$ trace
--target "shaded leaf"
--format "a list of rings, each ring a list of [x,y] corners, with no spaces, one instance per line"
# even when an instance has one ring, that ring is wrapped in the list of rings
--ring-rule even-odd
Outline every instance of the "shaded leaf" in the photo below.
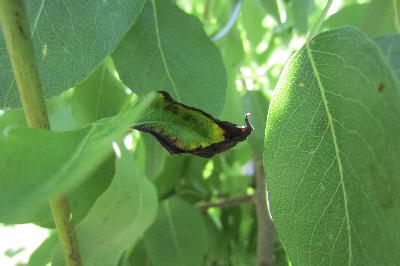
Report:
[[[292,22],[293,26],[301,33],[304,34],[307,32],[308,28],[308,19],[310,15],[315,7],[315,5],[314,0],[292,0],[288,2],[287,12],[288,10],[288,20]]]
[[[116,47],[142,10],[145,0],[139,0],[97,1],[93,0],[85,1],[65,1],[59,0],[43,1],[25,1],[31,29],[36,58],[39,67],[40,77],[46,97],[54,96],[65,90],[74,86],[88,76]],[[2,71],[0,77],[0,108],[20,106],[20,103],[2,34],[0,34],[0,63]]]
[[[168,93],[164,92],[158,92],[155,99],[149,107],[149,111],[140,118],[133,128],[142,131],[151,133],[171,154],[189,153],[203,157],[211,157],[216,154],[224,151],[234,146],[238,143],[246,139],[252,130],[249,120],[249,114],[245,117],[246,126],[240,127],[232,123],[216,119],[203,111],[177,102],[170,97]]]
[[[249,137],[249,142],[254,152],[262,159],[265,127],[266,123],[269,104],[270,99],[266,96],[264,92],[260,91],[247,91],[244,100],[244,105],[246,109],[246,112],[250,112],[252,115],[252,124],[255,130]]]
[[[53,255],[54,250],[58,242],[58,236],[56,233],[52,233],[31,255],[29,259],[28,266],[41,266],[46,265],[50,263]]]
[[[143,176],[139,174],[132,156],[124,147],[120,147],[121,153],[121,157],[116,159],[116,174],[110,186],[103,195],[100,196],[93,207],[88,214],[76,228],[76,233],[78,241],[83,265],[117,265],[120,259],[125,252],[133,248],[142,237],[144,233],[153,222],[156,217],[158,204],[156,191],[153,185]],[[63,256],[59,247],[52,264],[54,265],[61,265],[63,260]]]
[[[400,233],[398,229],[400,196],[396,192],[400,186],[400,141],[399,137],[400,95],[398,84],[379,48],[355,28],[341,28],[320,34],[293,56],[282,74],[269,110],[265,137],[264,162],[267,179],[272,216],[282,243],[292,263],[298,265],[356,265],[366,263],[384,265],[396,264],[400,257],[393,247],[400,246]]]
[[[112,75],[109,60],[101,66],[86,80],[75,88],[64,93],[47,101],[50,123],[53,131],[66,131],[81,128],[101,118],[116,115],[121,109],[125,101],[130,100],[123,85]],[[68,194],[72,214],[74,218],[74,223],[79,222],[86,214],[98,196],[101,195],[108,186],[114,174],[114,156],[110,155],[101,164],[94,168],[88,177]],[[26,126],[25,118],[22,109],[18,108],[6,112],[0,119],[0,130],[12,126]],[[33,214],[26,222],[32,222],[44,227],[54,227],[53,221],[49,206],[45,205],[44,208]]]
[[[395,34],[391,35],[387,35],[379,37],[373,40],[376,42],[383,52],[390,66],[391,66],[398,78],[400,78],[400,35],[398,34]]]
[[[142,14],[112,55],[122,81],[140,96],[152,91],[166,90],[175,98],[192,106],[203,109],[214,115],[219,115],[223,109],[226,83],[226,74],[220,53],[213,43],[209,40],[197,18],[187,15],[181,11],[169,0],[150,0],[145,7]]]
[[[167,200],[161,203],[158,215],[155,222],[146,233],[144,240],[148,254],[154,266],[185,266],[189,265],[194,266],[199,265],[203,265],[203,261],[207,248],[207,234],[205,224],[202,216],[194,207],[181,200],[176,198]]]
[[[397,0],[379,0],[377,1],[373,1],[361,4],[355,4],[347,6],[331,16],[323,23],[322,28],[327,29],[331,29],[342,26],[354,26],[358,28],[363,32],[369,36],[374,37],[384,34],[397,32],[395,24],[395,16],[393,16],[393,1],[399,1]],[[400,5],[396,4],[398,8],[397,12],[400,12]]]
[[[101,120],[81,129],[62,133],[48,131],[41,129],[31,129],[23,127],[7,127],[1,130],[0,135],[0,191],[0,221],[7,223],[20,223],[29,222],[29,217],[38,210],[47,204],[47,199],[60,193],[70,190],[81,182],[110,154],[112,141],[119,139],[126,133],[130,125],[135,122],[148,106],[154,97],[150,95],[142,100],[138,105],[131,104],[125,107],[123,112],[117,116]]]

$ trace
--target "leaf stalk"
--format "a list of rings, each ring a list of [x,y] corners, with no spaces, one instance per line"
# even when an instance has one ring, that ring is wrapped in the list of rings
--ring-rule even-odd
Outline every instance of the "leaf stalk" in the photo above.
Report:
[[[32,40],[24,5],[21,0],[0,0],[0,23],[17,85],[20,98],[28,126],[32,128],[41,128],[50,129],[50,125],[42,89],[38,70],[35,59]],[[61,246],[63,250],[65,259],[66,265],[71,266],[81,266],[81,261],[78,246],[73,227],[70,221],[70,214],[68,201],[65,196],[60,196],[50,201],[50,205],[59,236]]]

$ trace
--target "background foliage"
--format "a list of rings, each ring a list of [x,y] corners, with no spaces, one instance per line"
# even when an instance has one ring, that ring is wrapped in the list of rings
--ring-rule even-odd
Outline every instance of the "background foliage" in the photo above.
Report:
[[[29,265],[64,264],[46,199],[62,192],[68,193],[84,265],[261,265],[264,260],[271,265],[343,265],[348,264],[393,265],[399,261],[400,236],[398,231],[400,174],[399,116],[399,4],[397,0],[334,0],[327,17],[322,24],[321,33],[307,44],[306,38],[325,7],[326,0],[202,0],[56,1],[26,1],[36,56],[47,101],[52,131],[27,129],[6,49],[0,33],[0,222],[6,224],[33,223],[50,229],[50,237],[30,256]],[[164,89],[175,99],[237,124],[242,124],[245,112],[251,112],[254,131],[247,141],[220,155],[207,159],[185,155],[171,157],[158,142],[148,135],[128,130],[147,109],[153,97],[147,93]],[[264,218],[256,206],[267,212],[267,207],[256,193],[264,184],[263,157],[273,223]],[[1,257],[18,257],[18,250],[8,249]]]

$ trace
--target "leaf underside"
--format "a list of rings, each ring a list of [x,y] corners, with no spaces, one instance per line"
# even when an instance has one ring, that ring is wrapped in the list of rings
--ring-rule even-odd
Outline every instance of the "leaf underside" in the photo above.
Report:
[[[214,155],[230,149],[238,143],[244,141],[249,135],[253,129],[248,119],[249,114],[245,117],[246,126],[241,126],[225,121],[218,120],[202,110],[182,104],[176,101],[166,92],[160,91],[150,106],[148,112],[142,116],[138,123],[133,128],[141,131],[150,133],[172,154],[177,154],[188,153],[208,158]]]

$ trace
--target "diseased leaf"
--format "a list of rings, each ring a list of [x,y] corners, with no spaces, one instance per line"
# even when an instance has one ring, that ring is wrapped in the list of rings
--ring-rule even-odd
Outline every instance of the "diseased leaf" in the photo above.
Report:
[[[188,153],[207,158],[224,151],[234,146],[247,138],[253,129],[249,121],[249,114],[247,114],[245,119],[246,125],[241,127],[226,121],[221,121],[212,117],[212,116],[199,109],[195,108],[179,103],[172,99],[168,93],[164,92],[158,92],[155,99],[151,104],[148,111],[140,118],[133,128],[141,131],[150,133],[172,154]]]
[[[170,0],[149,0],[138,20],[124,38],[112,56],[121,79],[124,83],[140,96],[152,91],[164,90],[171,94],[175,99],[204,110],[216,116],[220,115],[224,107],[226,82],[226,76],[225,69],[220,52],[205,33],[201,24],[196,17],[185,14]]]
[[[400,232],[397,227],[400,216],[400,137],[400,95],[399,84],[378,47],[362,33],[353,28],[345,27],[319,34],[292,57],[281,76],[269,109],[265,136],[264,161],[272,216],[280,238],[293,265],[396,265],[400,259],[400,254],[395,247],[400,246]]]

